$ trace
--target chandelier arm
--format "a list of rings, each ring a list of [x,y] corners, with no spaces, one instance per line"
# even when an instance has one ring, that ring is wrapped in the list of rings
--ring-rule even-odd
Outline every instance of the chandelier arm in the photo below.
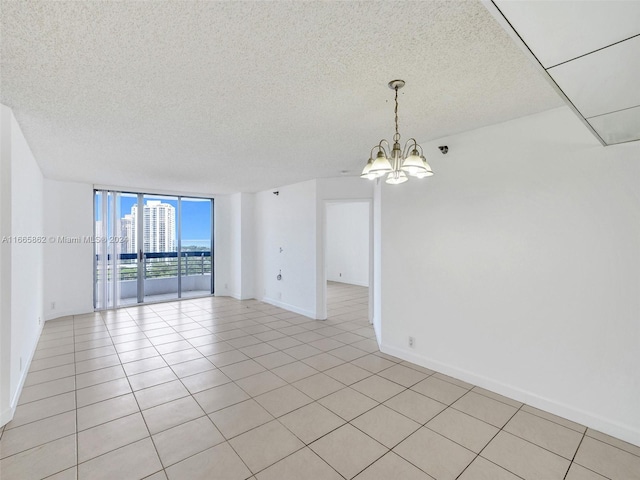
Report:
[[[408,139],[403,150],[403,157],[406,158],[409,152],[411,146],[414,148],[418,148],[418,147],[422,148],[417,144],[417,141],[413,138],[409,138],[411,139]],[[413,145],[409,145],[412,143],[413,141]]]
[[[388,157],[388,151],[390,152],[391,151],[391,147],[389,143],[386,139],[382,139],[379,143],[377,147],[373,147],[376,148],[378,148],[384,151],[386,156]],[[383,143],[386,143],[387,147],[387,149],[384,148]]]

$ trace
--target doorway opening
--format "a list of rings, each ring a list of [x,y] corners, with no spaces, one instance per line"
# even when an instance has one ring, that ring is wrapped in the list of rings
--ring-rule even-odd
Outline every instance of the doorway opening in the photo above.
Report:
[[[325,205],[325,292],[326,312],[329,319],[337,315],[366,318],[371,324],[372,318],[372,234],[372,202],[368,200],[327,201]]]

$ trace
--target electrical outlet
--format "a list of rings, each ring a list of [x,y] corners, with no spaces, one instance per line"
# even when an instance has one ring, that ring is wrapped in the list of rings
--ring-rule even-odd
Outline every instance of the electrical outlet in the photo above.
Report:
[[[54,310],[56,306],[56,302],[51,302],[51,310]]]
[[[339,277],[342,277],[342,273],[339,273]]]
[[[41,324],[41,318],[39,315],[38,320],[38,324]]]
[[[408,338],[408,344],[410,348],[414,348],[415,344],[415,340],[414,337],[410,336]]]

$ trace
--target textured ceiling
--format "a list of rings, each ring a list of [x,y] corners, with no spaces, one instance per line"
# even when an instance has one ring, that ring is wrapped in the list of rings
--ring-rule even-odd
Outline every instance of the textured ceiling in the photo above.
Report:
[[[216,2],[7,1],[1,0],[1,26],[0,101],[12,108],[46,177],[126,187],[207,193],[251,192],[314,178],[338,176],[342,170],[358,175],[374,143],[393,134],[393,92],[386,87],[389,80],[402,77],[407,83],[400,96],[400,134],[422,142],[560,106],[563,102],[518,47],[478,1],[356,2]],[[436,170],[440,152],[427,152]]]

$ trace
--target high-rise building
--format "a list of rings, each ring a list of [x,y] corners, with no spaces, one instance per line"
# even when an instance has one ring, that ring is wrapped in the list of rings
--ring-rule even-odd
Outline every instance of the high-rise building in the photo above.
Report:
[[[125,214],[123,218],[120,219],[120,236],[125,238],[126,240],[121,243],[121,253],[135,253],[136,249],[134,245],[135,238],[136,226],[135,220],[131,214]]]
[[[170,252],[176,250],[175,209],[172,205],[156,200],[148,200],[144,206],[143,215],[143,223],[144,227],[143,238],[143,250],[146,252]],[[137,226],[138,206],[134,204],[131,209],[131,214],[127,214],[121,219],[122,235],[129,238],[130,252],[138,252]]]

